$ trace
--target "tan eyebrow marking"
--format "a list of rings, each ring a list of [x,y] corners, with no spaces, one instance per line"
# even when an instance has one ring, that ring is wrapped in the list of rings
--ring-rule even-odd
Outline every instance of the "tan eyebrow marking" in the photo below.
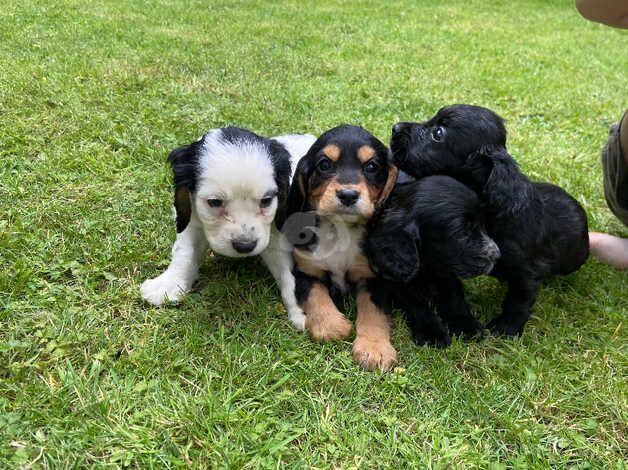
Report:
[[[366,163],[368,161],[374,156],[375,152],[375,150],[370,146],[366,145],[359,147],[357,154],[359,159],[362,163]]]
[[[322,149],[322,152],[330,159],[334,161],[338,161],[339,157],[340,159],[341,150],[337,145],[333,144],[329,144]]]

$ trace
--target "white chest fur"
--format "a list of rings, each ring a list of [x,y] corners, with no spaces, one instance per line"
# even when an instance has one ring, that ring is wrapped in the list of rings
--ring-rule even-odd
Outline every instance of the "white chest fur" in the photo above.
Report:
[[[341,221],[321,220],[316,230],[318,244],[312,251],[297,250],[297,261],[300,266],[307,265],[310,272],[314,269],[324,271],[330,274],[332,282],[343,291],[347,290],[347,278],[355,282],[372,276],[366,259],[362,251],[362,245],[366,231],[364,225],[349,225]]]

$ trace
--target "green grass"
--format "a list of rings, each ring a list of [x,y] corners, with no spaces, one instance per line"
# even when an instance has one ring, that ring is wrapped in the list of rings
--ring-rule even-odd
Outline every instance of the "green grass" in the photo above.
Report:
[[[0,12],[0,467],[132,466],[137,467],[360,467],[625,468],[628,445],[627,275],[590,260],[577,274],[547,283],[523,338],[454,344],[445,351],[414,347],[402,319],[395,319],[394,338],[401,367],[385,375],[360,371],[350,360],[350,343],[317,344],[290,328],[272,280],[260,262],[207,258],[197,290],[178,307],[154,308],[139,301],[138,284],[166,268],[174,235],[166,152],[211,128],[233,123],[267,135],[298,131],[318,133],[341,122],[361,124],[386,141],[392,122],[427,118],[445,103],[464,102],[490,106],[507,119],[510,149],[531,177],[556,182],[568,190],[586,207],[592,228],[628,236],[628,230],[613,218],[603,201],[599,152],[609,128],[626,107],[627,34],[580,19],[571,1],[272,2],[68,1],[7,1]],[[469,299],[483,321],[496,314],[503,288],[490,278],[469,282]]]

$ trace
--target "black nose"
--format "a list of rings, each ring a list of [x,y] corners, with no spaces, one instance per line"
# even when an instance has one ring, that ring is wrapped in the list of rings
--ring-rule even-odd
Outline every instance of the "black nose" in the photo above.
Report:
[[[337,191],[337,196],[343,205],[348,206],[355,204],[358,199],[360,195],[359,191],[351,189],[341,189]]]
[[[241,240],[237,239],[232,241],[232,245],[235,250],[239,253],[246,254],[244,253],[249,253],[255,249],[257,242],[257,240],[245,240],[247,239]]]
[[[393,124],[392,131],[394,133],[398,133],[402,131],[405,127],[405,123],[401,123],[401,122],[394,125]]]

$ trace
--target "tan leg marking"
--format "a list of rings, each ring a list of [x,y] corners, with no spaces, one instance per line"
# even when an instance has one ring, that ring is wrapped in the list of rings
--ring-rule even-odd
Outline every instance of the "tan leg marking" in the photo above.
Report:
[[[351,334],[352,328],[352,324],[337,308],[329,295],[328,289],[320,283],[315,283],[312,288],[307,299],[303,304],[302,307],[306,315],[305,328],[313,339],[317,341],[339,340],[347,338]]]
[[[362,288],[358,291],[357,298],[356,338],[353,344],[353,360],[364,368],[370,370],[378,368],[382,371],[389,370],[397,361],[397,353],[390,341],[390,322],[388,316],[375,306],[368,291]]]

